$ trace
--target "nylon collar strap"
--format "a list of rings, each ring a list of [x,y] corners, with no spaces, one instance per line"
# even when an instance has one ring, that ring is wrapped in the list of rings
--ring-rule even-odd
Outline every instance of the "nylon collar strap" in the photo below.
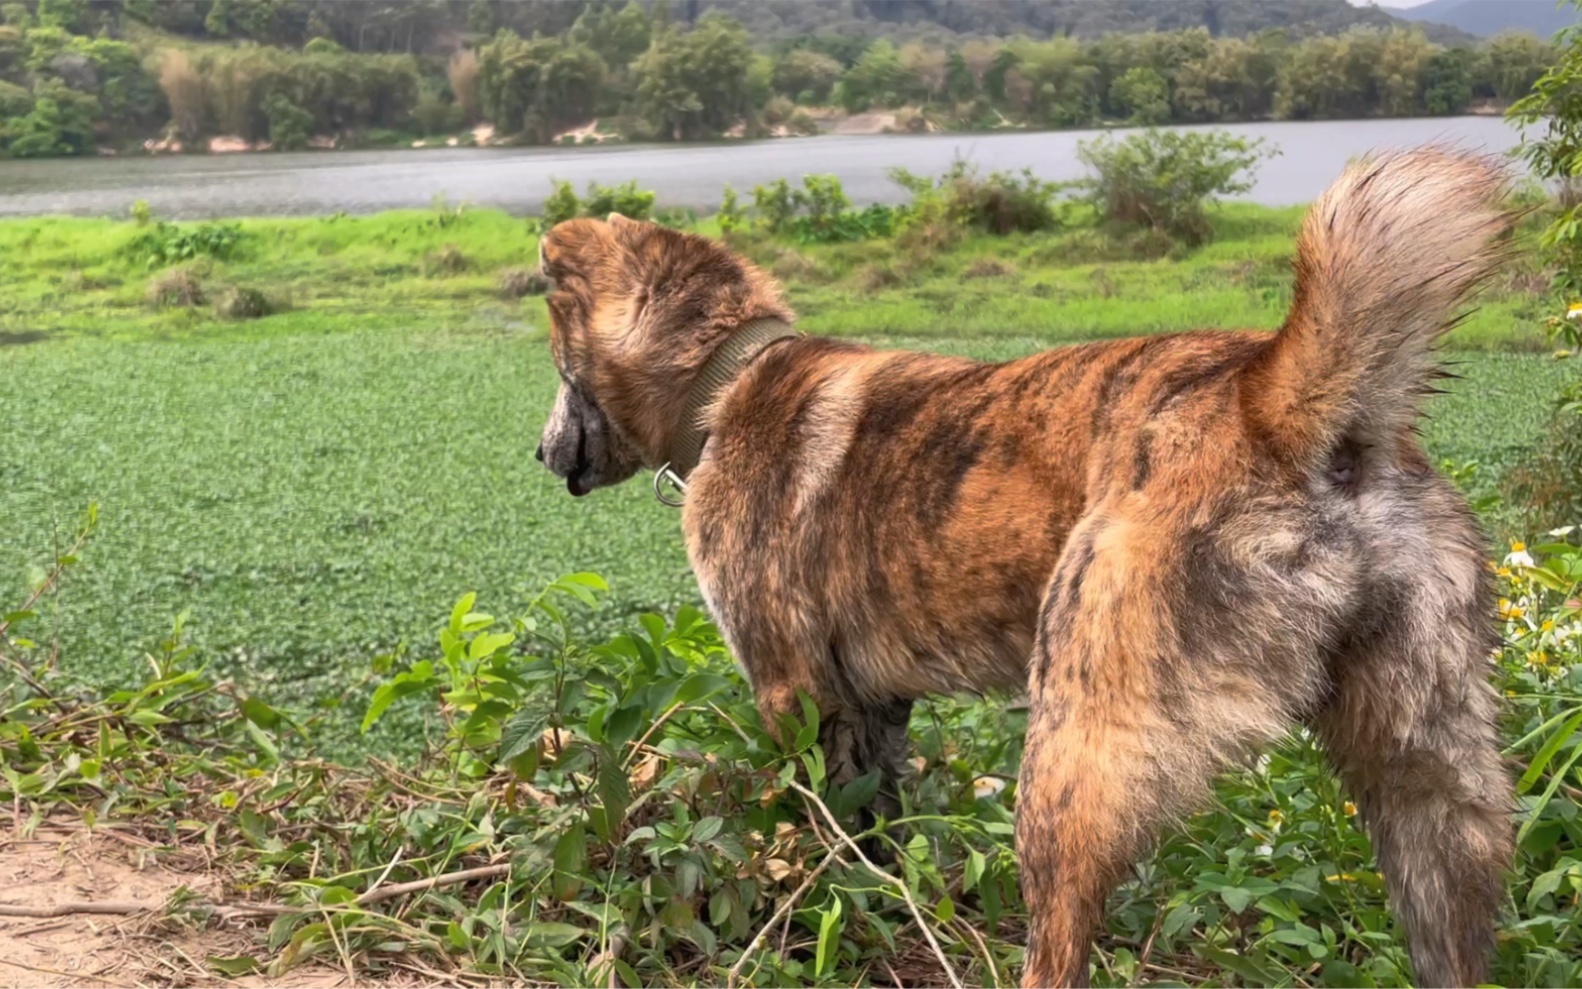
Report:
[[[751,321],[727,337],[707,360],[691,387],[681,415],[681,424],[673,444],[668,469],[684,481],[698,464],[708,437],[704,414],[750,362],[772,343],[799,335],[790,324],[777,318],[770,317]]]

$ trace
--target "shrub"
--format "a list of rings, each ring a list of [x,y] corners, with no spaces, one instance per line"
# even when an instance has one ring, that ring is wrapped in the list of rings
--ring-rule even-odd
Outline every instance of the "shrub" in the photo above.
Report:
[[[656,195],[651,191],[637,189],[636,179],[617,186],[603,186],[590,180],[585,197],[579,198],[568,181],[553,180],[553,191],[542,207],[544,227],[549,227],[577,216],[604,218],[613,212],[634,220],[651,219]]]
[[[639,190],[635,179],[617,186],[603,186],[590,181],[582,206],[582,215],[603,218],[613,212],[634,220],[645,220],[651,217],[656,197],[653,191]]]
[[[228,260],[239,255],[249,237],[236,223],[214,222],[185,226],[162,221],[144,230],[127,244],[125,251],[133,257],[144,261],[149,269],[201,258]]]
[[[1279,153],[1261,139],[1250,141],[1219,130],[1205,132],[1149,131],[1118,140],[1109,135],[1078,143],[1078,158],[1096,174],[1081,183],[1101,215],[1113,222],[1152,227],[1194,246],[1211,237],[1206,208],[1215,198],[1247,191],[1259,161]]]
[[[148,226],[152,221],[152,211],[146,200],[138,199],[131,206],[129,212],[134,224],[140,228]]]
[[[546,294],[550,287],[549,279],[537,268],[527,268],[518,267],[501,270],[497,278],[498,293],[504,298],[513,299]]]
[[[1057,209],[1057,197],[1065,185],[1040,180],[1027,168],[1018,174],[995,172],[984,178],[979,177],[974,166],[958,159],[938,180],[917,176],[902,167],[889,171],[891,180],[912,193],[913,200],[901,223],[903,234],[942,224],[1002,236],[1015,232],[1033,232],[1054,229],[1062,225]],[[948,235],[938,234],[935,239],[948,240]]]
[[[559,223],[576,217],[580,214],[581,203],[569,181],[554,180],[553,191],[545,201],[542,208],[544,227],[552,227]]]
[[[806,136],[814,136],[819,134],[821,130],[815,118],[805,110],[799,108],[792,114],[787,123],[788,129],[791,133]]]
[[[168,269],[151,278],[147,288],[147,297],[150,303],[161,308],[183,307],[188,308],[200,305],[206,300],[200,275],[191,265]]]
[[[881,205],[871,205],[861,210],[853,210],[838,178],[832,175],[805,175],[801,188],[794,188],[784,178],[754,188],[754,209],[761,224],[771,233],[791,235],[803,242],[832,243],[888,236],[894,228],[894,210]]]
[[[792,116],[796,111],[795,103],[783,96],[774,96],[765,105],[762,112],[762,121],[766,126],[773,127],[788,123]]]
[[[215,309],[218,315],[225,319],[238,320],[248,320],[261,318],[272,314],[277,311],[276,305],[262,291],[252,288],[240,286],[234,286],[225,290],[216,303]]]
[[[727,233],[740,229],[746,225],[746,209],[740,205],[738,194],[730,184],[726,184],[723,190],[722,201],[716,215],[721,231]]]

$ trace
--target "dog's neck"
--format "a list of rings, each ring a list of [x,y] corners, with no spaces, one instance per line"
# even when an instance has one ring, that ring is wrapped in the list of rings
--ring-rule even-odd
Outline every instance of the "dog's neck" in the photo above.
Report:
[[[703,365],[693,382],[682,410],[677,431],[670,444],[669,470],[684,482],[700,461],[708,436],[706,417],[708,411],[748,364],[770,345],[780,340],[797,336],[797,331],[787,321],[767,316],[745,323],[721,342]]]

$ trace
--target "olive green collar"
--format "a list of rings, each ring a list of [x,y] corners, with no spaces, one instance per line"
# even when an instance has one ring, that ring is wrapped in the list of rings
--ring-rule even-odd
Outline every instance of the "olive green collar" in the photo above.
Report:
[[[699,372],[691,387],[681,413],[679,427],[671,445],[670,459],[655,475],[655,493],[665,504],[676,505],[680,503],[666,498],[660,488],[661,479],[667,481],[684,493],[686,481],[701,459],[708,436],[705,415],[724,391],[755,358],[774,342],[799,335],[790,323],[770,316],[747,323],[727,337],[715,350]]]

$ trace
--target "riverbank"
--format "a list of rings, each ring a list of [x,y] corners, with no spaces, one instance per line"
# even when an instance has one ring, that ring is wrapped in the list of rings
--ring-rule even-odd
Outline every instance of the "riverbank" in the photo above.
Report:
[[[311,216],[427,207],[435,195],[522,215],[537,215],[556,178],[615,186],[640,175],[643,187],[656,191],[659,206],[713,211],[727,182],[744,195],[755,185],[807,174],[835,174],[854,203],[899,203],[910,196],[886,177],[898,165],[923,174],[942,174],[958,158],[969,159],[985,171],[1030,169],[1047,181],[1075,180],[1087,173],[1077,156],[1078,144],[1108,132],[1086,131],[854,136],[830,135],[799,141],[762,140],[727,143],[516,148],[424,148],[420,154],[405,150],[149,156],[0,162],[0,216],[74,215],[123,217],[134,200],[146,200],[158,215],[181,220],[247,216]],[[1517,145],[1521,134],[1498,117],[1472,116],[1350,122],[1279,122],[1215,128],[1280,149],[1280,155],[1262,164],[1245,199],[1265,206],[1292,206],[1313,200],[1354,157],[1378,149],[1447,141],[1499,153]]]

